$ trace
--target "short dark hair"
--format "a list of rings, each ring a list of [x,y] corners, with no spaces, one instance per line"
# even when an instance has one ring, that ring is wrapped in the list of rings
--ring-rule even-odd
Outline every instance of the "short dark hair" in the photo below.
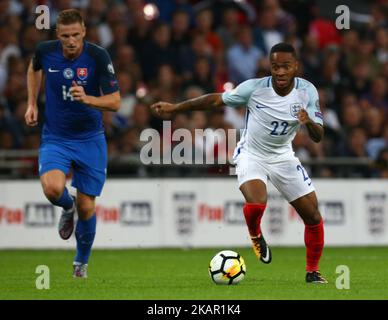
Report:
[[[273,46],[270,51],[270,55],[274,54],[272,53],[282,52],[291,53],[295,59],[297,57],[295,49],[293,46],[287,43],[281,42],[283,43],[279,43]]]
[[[84,25],[84,21],[79,10],[75,9],[68,9],[60,12],[57,18],[56,25],[58,26],[59,24],[66,25],[72,24],[75,23],[80,23],[83,27]]]

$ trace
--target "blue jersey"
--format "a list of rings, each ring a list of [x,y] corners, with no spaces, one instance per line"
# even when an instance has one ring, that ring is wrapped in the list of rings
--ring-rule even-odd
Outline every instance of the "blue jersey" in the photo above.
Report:
[[[118,82],[116,78],[111,60],[106,50],[94,44],[85,41],[81,55],[73,60],[65,58],[63,54],[62,46],[59,40],[41,42],[37,47],[33,59],[33,67],[34,71],[43,70],[45,77],[45,92],[46,96],[45,113],[45,119],[42,136],[45,139],[88,140],[101,135],[104,131],[102,117],[102,112],[82,103],[75,101],[69,91],[74,80],[79,85],[83,85],[86,95],[99,96],[112,93],[118,91]]]

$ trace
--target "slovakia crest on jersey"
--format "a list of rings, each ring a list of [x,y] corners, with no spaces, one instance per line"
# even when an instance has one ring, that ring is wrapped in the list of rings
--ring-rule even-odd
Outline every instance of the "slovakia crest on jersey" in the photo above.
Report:
[[[87,78],[88,74],[88,69],[86,68],[77,68],[77,77],[81,80],[85,80]]]
[[[290,106],[290,112],[293,117],[297,118],[297,115],[302,108],[302,104],[300,103],[292,103]]]

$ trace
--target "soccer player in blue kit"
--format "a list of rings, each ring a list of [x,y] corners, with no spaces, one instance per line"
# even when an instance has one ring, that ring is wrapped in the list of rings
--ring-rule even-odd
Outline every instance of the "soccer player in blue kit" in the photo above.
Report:
[[[27,71],[28,103],[25,119],[27,125],[36,126],[38,122],[37,100],[43,75],[45,79],[45,92],[46,98],[43,129],[39,157],[39,175],[45,196],[52,204],[63,208],[58,227],[60,236],[64,240],[69,239],[74,229],[74,213],[79,214],[75,230],[77,246],[73,266],[73,277],[86,278],[88,262],[96,231],[95,197],[100,195],[106,178],[107,156],[107,149],[102,118],[102,111],[117,111],[120,106],[120,97],[117,80],[111,60],[106,50],[94,44],[84,41],[86,31],[82,17],[77,9],[69,9],[59,13],[56,24],[56,32],[58,40],[41,42],[37,46],[35,53]],[[70,195],[66,187],[66,176],[71,168],[73,172],[72,186],[77,189],[76,199]]]

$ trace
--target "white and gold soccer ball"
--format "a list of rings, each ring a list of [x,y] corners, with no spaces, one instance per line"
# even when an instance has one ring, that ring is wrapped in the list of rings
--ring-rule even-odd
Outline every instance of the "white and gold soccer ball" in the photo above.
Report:
[[[233,284],[237,284],[243,280],[245,276],[246,272],[246,266],[243,257],[238,254],[237,252],[229,250],[224,250],[219,252],[211,259],[209,267],[209,274],[214,283],[219,284],[229,285]]]

